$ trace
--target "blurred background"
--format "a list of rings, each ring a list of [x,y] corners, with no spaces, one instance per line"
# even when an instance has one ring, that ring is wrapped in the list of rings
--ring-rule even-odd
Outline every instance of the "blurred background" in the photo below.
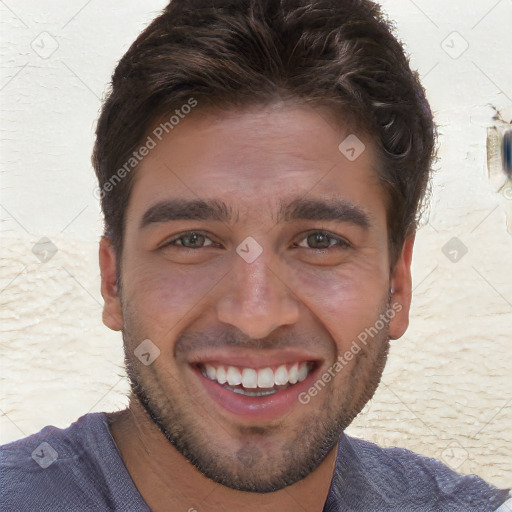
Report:
[[[411,57],[412,67],[420,73],[440,129],[440,150],[429,215],[419,230],[413,262],[414,289],[410,328],[402,339],[392,342],[389,362],[376,395],[347,432],[385,446],[400,446],[440,460],[462,473],[476,473],[497,486],[512,487],[512,333],[512,191],[501,170],[497,154],[500,130],[512,121],[511,0],[387,0],[381,3]],[[115,65],[139,33],[166,6],[166,0],[70,1],[1,0],[0,4],[1,42],[1,168],[0,211],[2,242],[0,272],[1,334],[0,349],[0,444],[32,434],[49,424],[65,427],[87,412],[121,410],[127,403],[128,384],[124,376],[121,334],[106,329],[101,320],[102,303],[97,253],[102,223],[90,159],[99,108]]]

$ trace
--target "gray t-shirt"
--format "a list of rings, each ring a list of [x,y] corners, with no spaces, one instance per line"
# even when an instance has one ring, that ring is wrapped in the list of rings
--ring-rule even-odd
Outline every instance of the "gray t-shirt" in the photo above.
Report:
[[[36,434],[1,447],[0,488],[0,511],[5,512],[151,512],[138,491],[125,466],[108,428],[107,417],[103,412],[84,415],[65,430],[49,426]],[[478,477],[459,475],[438,461],[420,456],[404,449],[395,448],[383,449],[374,444],[344,435],[340,438],[335,474],[323,512],[349,511],[360,512],[449,512],[512,512],[512,502],[508,490],[500,490],[488,484]],[[191,503],[192,508],[200,509],[200,504]]]

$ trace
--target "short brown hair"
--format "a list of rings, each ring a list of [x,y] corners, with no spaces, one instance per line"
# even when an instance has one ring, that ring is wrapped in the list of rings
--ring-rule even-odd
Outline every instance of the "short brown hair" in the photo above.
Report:
[[[154,122],[193,99],[202,107],[228,109],[268,103],[285,98],[326,107],[343,115],[339,122],[355,124],[373,140],[379,160],[377,164],[380,178],[387,193],[388,205],[387,219],[391,262],[395,261],[407,235],[415,230],[427,188],[436,144],[436,130],[428,103],[416,72],[412,71],[402,45],[393,34],[393,27],[376,4],[369,0],[172,0],[165,10],[139,36],[119,63],[112,77],[111,89],[102,109],[97,126],[93,163],[102,193],[101,204],[105,219],[105,235],[112,239],[119,261],[122,250],[125,214],[135,173],[123,172],[123,178],[113,182],[115,175],[128,160]]]

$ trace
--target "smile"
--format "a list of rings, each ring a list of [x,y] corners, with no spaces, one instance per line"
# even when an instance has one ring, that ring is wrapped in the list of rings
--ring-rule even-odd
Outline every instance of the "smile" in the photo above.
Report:
[[[299,362],[291,364],[283,364],[276,367],[266,367],[258,369],[258,368],[217,365],[206,363],[199,364],[198,368],[205,377],[219,384],[225,389],[235,393],[251,397],[261,397],[275,394],[305,380],[313,368],[314,363],[310,362]]]

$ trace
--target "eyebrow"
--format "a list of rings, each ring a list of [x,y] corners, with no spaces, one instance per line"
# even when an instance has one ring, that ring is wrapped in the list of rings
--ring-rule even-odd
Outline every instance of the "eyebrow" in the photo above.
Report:
[[[233,213],[231,208],[227,206],[224,202],[216,200],[198,200],[174,199],[160,202],[149,208],[143,215],[140,226],[141,229],[153,223],[162,223],[179,220],[214,220],[224,222],[229,222],[233,220]]]
[[[281,206],[278,218],[279,223],[283,217],[285,221],[304,220],[332,221],[350,223],[365,229],[369,229],[372,225],[368,214],[351,202],[346,200],[332,200],[302,199],[293,200],[290,204]]]
[[[369,215],[351,202],[344,200],[324,200],[299,198],[285,205],[281,203],[276,223],[304,220],[330,221],[350,223],[368,230],[371,226]],[[140,230],[154,223],[162,223],[179,220],[210,220],[228,223],[235,222],[234,210],[221,200],[195,200],[173,199],[160,202],[152,206],[144,213],[140,225]]]

